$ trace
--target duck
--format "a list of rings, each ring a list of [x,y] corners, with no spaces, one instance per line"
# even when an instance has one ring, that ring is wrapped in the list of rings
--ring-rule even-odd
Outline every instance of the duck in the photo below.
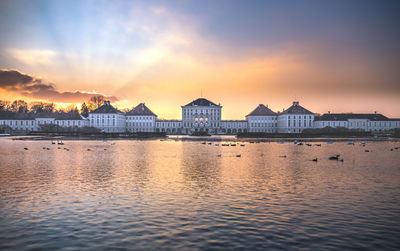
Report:
[[[317,162],[318,160],[318,158],[316,158],[311,161]]]
[[[221,154],[218,154],[217,157],[221,157]]]
[[[339,160],[339,156],[341,156],[339,154],[334,156],[329,157],[329,160]]]
[[[315,144],[316,146],[321,147],[321,144]]]
[[[283,155],[278,157],[285,158],[288,156],[284,155]]]
[[[237,154],[239,155],[236,155],[236,157],[241,157],[241,154]]]
[[[24,150],[28,150],[29,149],[25,147]]]

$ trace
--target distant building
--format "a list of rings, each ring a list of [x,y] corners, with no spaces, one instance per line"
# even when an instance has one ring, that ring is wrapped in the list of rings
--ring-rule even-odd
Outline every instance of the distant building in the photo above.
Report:
[[[126,119],[125,114],[120,111],[112,106],[109,101],[104,101],[104,104],[93,111],[89,113],[90,126],[98,128],[104,132],[111,133],[119,133],[126,132]]]
[[[202,132],[210,134],[235,134],[244,132],[263,133],[300,133],[304,130],[312,128],[339,127],[364,131],[381,132],[389,131],[400,127],[400,119],[391,119],[381,114],[328,113],[315,117],[313,113],[300,105],[298,101],[294,101],[292,106],[280,113],[276,113],[265,105],[260,104],[242,120],[222,120],[222,107],[204,98],[199,98],[182,107],[182,120],[167,120],[157,119],[157,115],[150,110],[145,104],[141,103],[128,112],[124,113],[115,108],[107,101],[89,114],[89,118],[85,118],[76,112],[68,113],[22,113],[0,112],[0,129],[7,129],[19,132],[39,131],[48,125],[57,127],[70,128],[90,126],[107,133],[164,132],[168,134],[192,134],[198,132]]]
[[[400,119],[390,119],[383,115],[378,113],[368,114],[342,113],[330,113],[330,112],[315,118],[314,124],[314,128],[321,128],[330,127],[334,128],[341,127],[349,129],[355,129],[364,131],[381,132],[387,131],[391,130],[395,128],[400,128]]]
[[[168,134],[182,134],[183,132],[183,124],[181,120],[156,120],[156,132],[164,132]]]
[[[23,113],[0,112],[0,128],[9,129],[13,131],[25,133],[29,132],[40,131],[44,127],[50,125],[67,128],[80,127],[78,128],[89,126],[89,120],[80,115],[78,112],[74,112],[66,113],[62,112],[54,113],[44,113],[46,112],[38,113],[29,112]]]
[[[154,132],[156,127],[155,125],[157,117],[144,103],[140,103],[140,104],[125,114],[126,118],[126,131],[131,132]]]
[[[261,104],[255,108],[251,113],[246,116],[246,119],[248,123],[249,132],[275,133],[277,132],[277,114],[270,109],[266,106],[262,104]]]
[[[187,134],[191,134],[195,132],[205,132],[211,134],[216,134],[219,132],[221,119],[221,112],[222,106],[216,104],[204,98],[200,98],[193,101],[182,107],[182,117],[183,133]]]
[[[294,101],[292,106],[282,112],[282,113],[278,114],[278,120],[277,127],[279,133],[301,133],[305,129],[309,128],[313,128],[314,114],[308,110],[301,106],[300,106],[298,101]]]
[[[235,134],[244,132],[248,132],[248,122],[245,120],[221,120],[220,125],[221,123],[221,129],[217,132],[220,134]]]

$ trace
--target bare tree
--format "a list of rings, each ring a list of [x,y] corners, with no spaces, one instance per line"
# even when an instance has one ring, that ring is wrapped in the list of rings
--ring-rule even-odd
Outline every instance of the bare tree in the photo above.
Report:
[[[78,112],[78,109],[76,105],[74,104],[72,104],[70,105],[63,110],[68,113],[69,112]]]
[[[81,106],[80,113],[82,116],[87,117],[89,116],[89,110],[85,102],[83,102]]]
[[[87,106],[89,111],[89,112],[94,110],[98,108],[98,106],[102,105],[103,104],[105,100],[104,96],[98,95],[96,96],[91,97],[89,101]]]
[[[10,106],[10,110],[13,112],[23,113],[28,111],[28,105],[26,101],[22,100],[16,100],[12,102]]]
[[[56,105],[53,103],[36,102],[38,101],[30,103],[30,111],[33,112],[39,113],[40,112],[44,112],[51,113],[55,111]]]
[[[11,102],[6,100],[0,100],[0,111],[9,111],[10,109]]]

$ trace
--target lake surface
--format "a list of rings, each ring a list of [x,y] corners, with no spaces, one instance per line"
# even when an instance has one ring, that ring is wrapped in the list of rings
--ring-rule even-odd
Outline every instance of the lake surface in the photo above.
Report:
[[[9,138],[0,138],[0,250],[51,249],[55,250],[152,249],[182,250],[213,249],[245,249],[249,250],[282,249],[375,249],[395,250],[400,248],[400,150],[389,150],[400,146],[400,142],[368,142],[364,148],[358,141],[354,146],[341,141],[330,145],[321,141],[321,146],[300,146],[289,143],[280,144],[275,142],[254,144],[247,143],[243,146],[221,146],[221,142],[214,142],[210,145],[189,141],[160,140],[137,141],[133,140],[99,141],[66,141],[64,146],[53,145],[48,141],[14,141]],[[327,158],[340,153],[344,161],[332,161]],[[318,162],[309,161],[318,157]]]

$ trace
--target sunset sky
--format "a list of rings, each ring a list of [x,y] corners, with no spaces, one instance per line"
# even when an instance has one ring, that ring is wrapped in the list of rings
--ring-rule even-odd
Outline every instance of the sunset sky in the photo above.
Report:
[[[181,106],[201,96],[223,105],[223,119],[242,119],[261,102],[277,112],[290,106],[293,100],[299,100],[301,105],[314,112],[379,112],[391,117],[400,117],[400,1],[353,1],[349,0],[327,1],[107,1],[35,1],[1,0],[0,8],[0,99],[12,100],[16,99],[54,101],[60,106],[86,101],[94,93],[105,95],[119,108],[131,107],[143,101],[161,118],[181,118]]]

